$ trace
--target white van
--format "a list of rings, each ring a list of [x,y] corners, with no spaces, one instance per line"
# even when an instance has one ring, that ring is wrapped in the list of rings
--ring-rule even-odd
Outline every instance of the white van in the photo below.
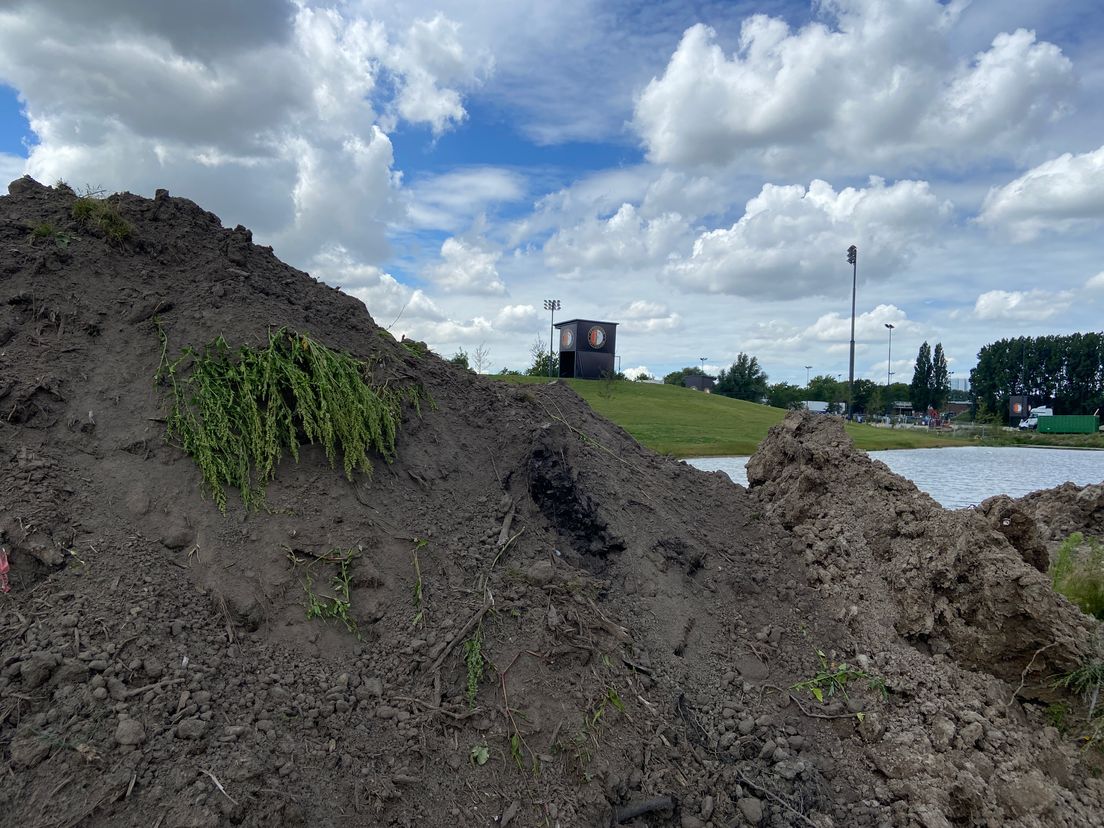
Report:
[[[1023,430],[1032,430],[1037,428],[1038,424],[1038,418],[1041,416],[1053,416],[1053,410],[1048,407],[1036,407],[1030,411],[1030,416],[1019,423],[1019,428]]]

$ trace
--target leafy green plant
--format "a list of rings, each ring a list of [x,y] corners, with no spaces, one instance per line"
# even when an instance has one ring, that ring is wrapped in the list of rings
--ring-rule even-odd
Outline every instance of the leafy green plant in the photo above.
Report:
[[[169,360],[166,334],[157,321],[162,351],[156,378],[170,387],[173,403],[167,422],[167,432],[198,465],[206,485],[221,510],[226,511],[226,486],[238,487],[244,505],[255,508],[263,501],[265,487],[286,452],[297,462],[301,443],[321,444],[332,467],[341,453],[345,476],[351,480],[355,471],[370,475],[373,467],[369,455],[375,451],[388,462],[393,460],[403,404],[412,404],[417,411],[422,394],[419,386],[396,388],[368,383],[366,365],[345,353],[334,351],[303,335],[281,329],[271,332],[264,348],[241,347],[233,353],[222,336],[198,351],[186,347],[178,358]]]
[[[31,234],[32,241],[49,240],[53,240],[57,247],[63,249],[67,248],[71,240],[68,235],[58,230],[51,224],[46,221],[37,225],[32,229]]]
[[[879,693],[884,700],[888,695],[884,679],[842,662],[831,661],[822,650],[816,649],[816,654],[820,663],[820,669],[810,678],[796,683],[790,688],[797,691],[806,690],[820,703],[838,694],[847,699],[848,695],[848,685],[858,681],[866,680],[868,689]],[[857,714],[861,721],[863,714]]]
[[[343,550],[335,548],[327,555],[317,559],[306,567],[303,584],[307,599],[306,615],[308,619],[340,620],[351,633],[359,636],[355,620],[350,615],[351,606],[350,589],[350,569],[352,560],[358,554],[356,549]],[[314,580],[309,567],[320,560],[337,564],[338,570],[331,580],[330,585],[333,595],[320,595],[314,588]]]
[[[480,683],[483,679],[486,663],[483,653],[483,639],[482,626],[480,625],[471,637],[463,642],[464,658],[467,670],[467,681],[466,694],[469,706],[473,707]]]
[[[72,208],[72,216],[81,224],[98,230],[110,243],[120,244],[133,233],[133,228],[120,214],[116,205],[89,192],[76,199]]]
[[[1097,538],[1086,538],[1081,532],[1075,532],[1064,540],[1057,551],[1050,567],[1052,587],[1088,614],[1104,620],[1104,545]]]
[[[469,756],[470,760],[474,765],[481,766],[485,764],[489,760],[490,752],[489,747],[484,743],[480,743],[471,748]]]

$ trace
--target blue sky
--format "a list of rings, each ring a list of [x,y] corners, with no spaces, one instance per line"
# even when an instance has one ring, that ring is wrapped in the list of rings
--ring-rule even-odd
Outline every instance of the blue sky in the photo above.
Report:
[[[623,367],[660,375],[709,353],[714,369],[728,365],[742,351],[757,355],[773,381],[804,382],[806,363],[817,373],[846,373],[851,274],[843,251],[859,246],[857,375],[885,380],[886,322],[895,324],[893,370],[906,375],[921,341],[943,342],[953,369],[965,374],[981,346],[999,337],[1099,329],[1104,289],[1104,11],[1096,1],[824,0],[820,2],[429,2],[242,0],[229,12],[216,0],[162,6],[134,0],[14,2],[0,9],[0,172],[144,193],[163,186],[218,213],[226,225],[246,224],[282,258],[361,298],[377,320],[446,354],[485,346],[490,368],[526,366],[532,341],[548,331],[541,300],[559,297],[566,315],[617,320]]]

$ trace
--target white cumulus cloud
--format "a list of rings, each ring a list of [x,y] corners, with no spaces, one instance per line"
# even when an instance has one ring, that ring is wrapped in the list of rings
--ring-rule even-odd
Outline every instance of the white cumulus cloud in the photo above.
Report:
[[[498,312],[495,318],[495,327],[504,331],[515,332],[531,331],[539,328],[542,324],[542,320],[535,306],[527,304],[506,305]]]
[[[847,188],[837,193],[826,181],[814,180],[807,189],[799,185],[781,186],[768,184],[746,205],[745,214],[732,226],[702,233],[694,243],[691,257],[667,265],[666,278],[686,290],[785,299],[838,291],[851,270],[845,263],[846,244],[853,241],[859,248],[859,275],[864,282],[890,279],[947,219],[951,205],[938,199],[924,181],[899,181],[888,187],[882,179],[872,177],[867,188]]]
[[[987,196],[978,220],[983,224],[1008,231],[1014,237],[1023,241],[1032,239],[1045,231],[1066,231],[1104,224],[1104,145],[1097,150],[1077,155],[1067,153],[1038,165],[1007,185],[992,189]]]
[[[430,267],[427,272],[428,277],[445,292],[483,295],[504,295],[507,291],[497,269],[497,262],[502,257],[499,251],[486,249],[482,244],[450,236],[442,245],[440,252],[442,261]]]
[[[589,220],[557,232],[544,245],[545,260],[550,268],[568,277],[586,276],[595,271],[629,268],[662,263],[680,240],[687,237],[688,229],[679,214],[668,213],[649,220],[642,217],[631,203],[623,203],[613,216]]]
[[[1039,42],[1029,30],[996,34],[989,48],[967,61],[949,52],[949,36],[966,4],[921,0],[831,0],[820,5],[829,22],[813,22],[795,31],[782,19],[760,14],[745,19],[733,54],[726,54],[714,29],[699,23],[687,29],[661,77],[652,78],[637,101],[633,123],[653,161],[682,164],[722,164],[750,154],[775,167],[811,158],[892,159],[949,153],[962,156],[1005,150],[1067,110],[1075,85],[1072,64],[1053,43]]]
[[[437,134],[464,120],[463,93],[477,86],[491,64],[481,51],[465,49],[460,25],[437,13],[390,27],[351,8],[314,8],[305,3],[248,0],[230,5],[204,0],[188,3],[37,3],[17,0],[0,6],[0,82],[17,89],[34,137],[26,169],[37,178],[151,194],[158,186],[191,198],[220,214],[227,224],[246,223],[294,264],[304,265],[321,249],[337,246],[378,265],[388,254],[387,231],[405,215],[389,132],[401,122],[425,124]]]
[[[988,320],[1008,319],[1013,320],[1040,320],[1050,318],[1070,307],[1073,299],[1073,293],[1069,291],[1052,292],[1041,290],[1017,291],[993,290],[979,295],[975,304],[974,313],[978,318]]]

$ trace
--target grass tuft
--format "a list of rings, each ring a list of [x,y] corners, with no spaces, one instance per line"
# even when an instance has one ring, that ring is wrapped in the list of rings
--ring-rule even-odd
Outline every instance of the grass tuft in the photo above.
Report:
[[[120,244],[132,234],[133,228],[120,214],[116,205],[104,199],[95,197],[89,193],[76,199],[72,208],[72,216],[81,224],[99,231],[111,244]]]
[[[226,486],[237,488],[246,507],[255,508],[263,501],[265,488],[286,451],[298,462],[301,444],[320,444],[333,467],[341,454],[345,476],[351,480],[355,471],[372,474],[371,453],[377,453],[388,462],[393,460],[403,404],[412,404],[417,410],[423,393],[419,387],[390,388],[366,382],[366,366],[349,355],[329,349],[307,337],[281,329],[271,333],[265,348],[242,347],[233,353],[222,336],[198,351],[187,347],[175,360],[169,360],[166,335],[158,322],[163,355],[156,377],[171,387],[173,402],[166,430],[196,462],[220,510],[227,508]]]
[[[1104,620],[1104,544],[1094,538],[1087,538],[1079,532],[1074,532],[1059,547],[1050,568],[1053,588],[1079,607],[1085,613]]]

